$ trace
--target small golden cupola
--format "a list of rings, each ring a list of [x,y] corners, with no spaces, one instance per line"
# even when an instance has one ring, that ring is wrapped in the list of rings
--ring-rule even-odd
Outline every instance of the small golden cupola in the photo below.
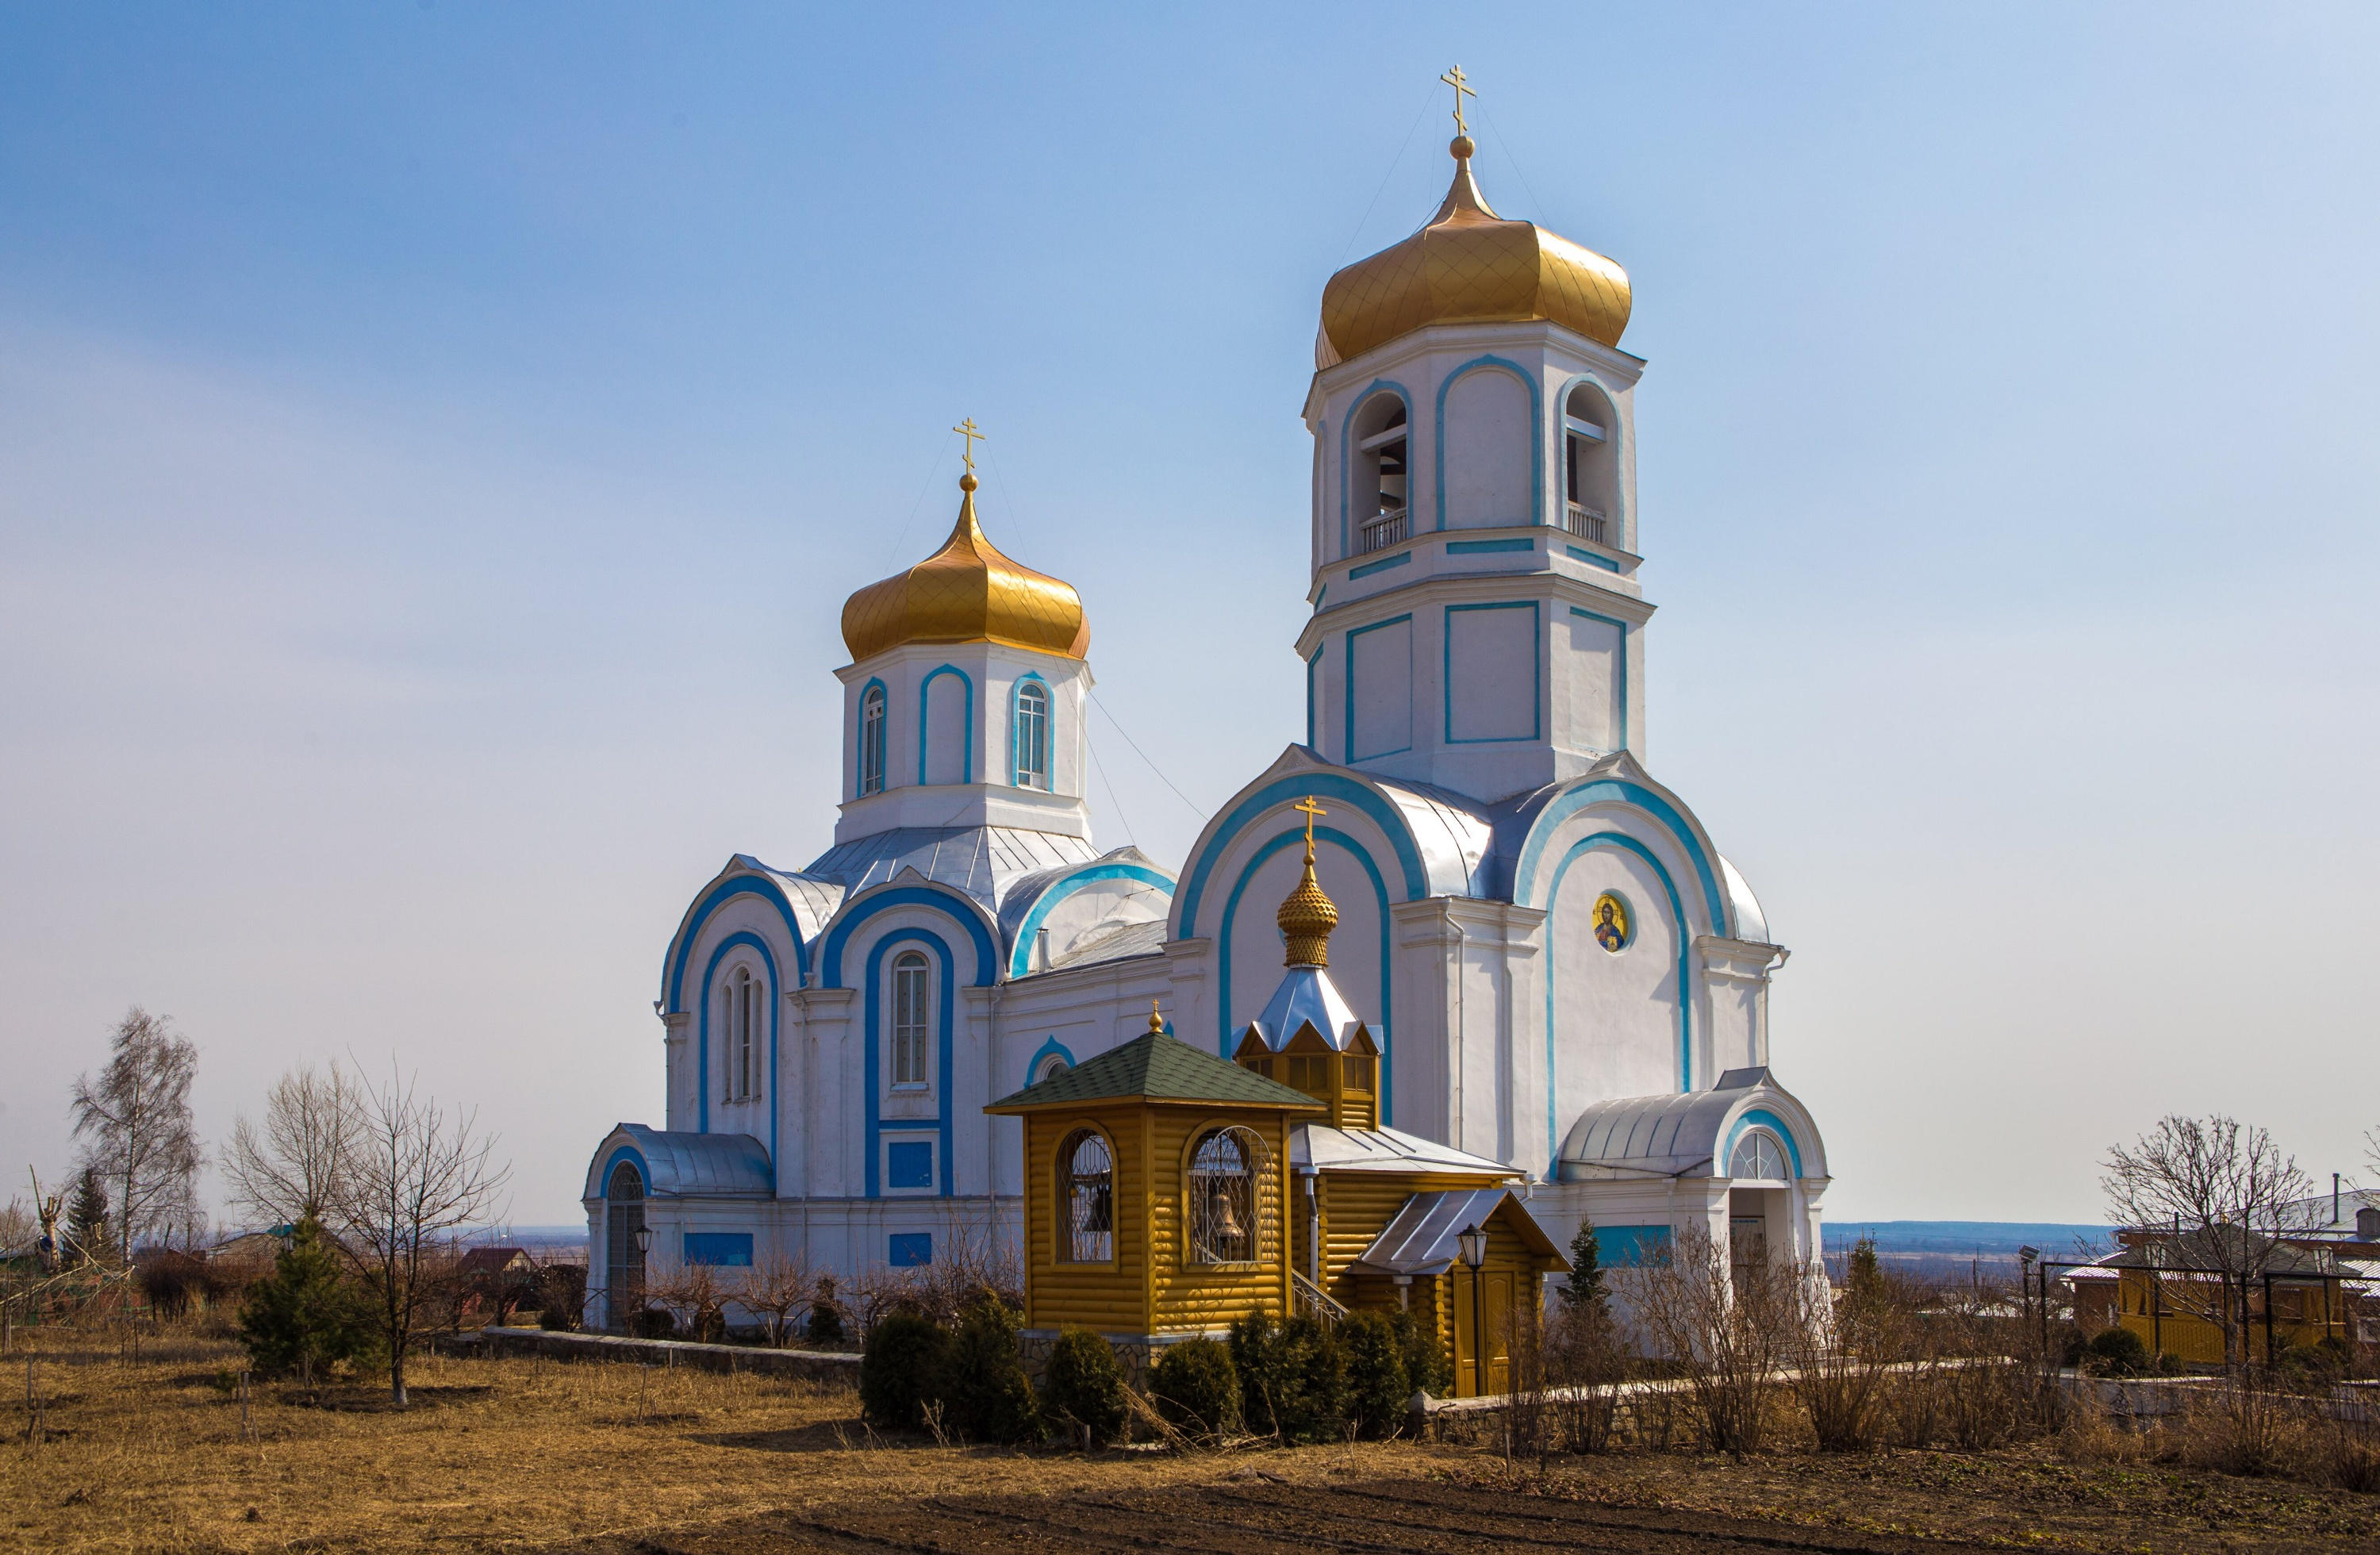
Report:
[[[1281,902],[1275,919],[1284,938],[1285,966],[1324,967],[1328,966],[1328,938],[1338,923],[1338,909],[1318,883],[1315,873],[1314,815],[1324,813],[1310,798],[1298,808],[1307,811],[1303,873],[1297,887]]]
[[[1082,660],[1087,655],[1088,627],[1078,593],[1071,585],[1019,565],[1000,552],[982,531],[975,511],[976,477],[971,469],[959,480],[963,494],[956,524],[942,547],[920,564],[860,589],[848,599],[842,613],[842,632],[855,662],[909,642],[990,642]]]
[[[1344,268],[1331,277],[1324,291],[1317,367],[1331,367],[1432,323],[1548,320],[1615,349],[1631,316],[1631,287],[1625,269],[1613,261],[1528,222],[1501,219],[1485,201],[1470,168],[1475,144],[1467,133],[1458,133],[1449,147],[1457,165],[1451,188],[1438,212],[1424,227],[1396,245]]]

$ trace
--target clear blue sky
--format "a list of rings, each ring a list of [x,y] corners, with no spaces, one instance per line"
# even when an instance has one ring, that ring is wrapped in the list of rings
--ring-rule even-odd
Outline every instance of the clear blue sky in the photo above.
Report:
[[[1442,69],[1459,59],[1480,89],[1480,176],[1497,204],[1617,257],[1633,277],[1650,655],[1649,766],[1696,805],[1795,953],[1773,993],[1777,1066],[1829,1130],[1836,1216],[2096,1219],[2095,1156],[2168,1111],[2228,1110],[2271,1126],[2314,1170],[2358,1170],[2376,1086],[2374,459],[2380,17],[2367,8],[1965,6],[934,8],[422,4],[0,7],[0,1171],[65,1167],[64,1087],[131,1002],[171,1013],[201,1048],[200,1124],[215,1138],[287,1063],[352,1052],[478,1105],[516,1158],[518,1219],[570,1220],[588,1149],[614,1119],[658,1121],[657,964],[690,892],[737,849],[797,867],[823,847],[833,813],[839,602],[948,527],[959,416],[990,430],[987,523],[1003,547],[1083,589],[1104,704],[1194,808],[1105,721],[1095,725],[1099,833],[1178,863],[1201,816],[1301,732],[1307,446],[1298,418],[1323,280],[1426,218],[1445,183]]]

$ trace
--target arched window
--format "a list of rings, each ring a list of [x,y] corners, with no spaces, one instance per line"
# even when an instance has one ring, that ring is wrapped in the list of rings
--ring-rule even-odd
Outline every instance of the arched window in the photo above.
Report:
[[[1027,679],[1020,683],[1016,694],[1014,721],[1014,785],[1048,791],[1051,786],[1050,697],[1047,688],[1040,682]]]
[[[1113,1207],[1113,1172],[1111,1154],[1105,1139],[1094,1130],[1084,1129],[1070,1136],[1061,1149],[1060,1221],[1064,1238],[1062,1260],[1072,1262],[1107,1262],[1112,1258]]]
[[[1061,1054],[1053,1052],[1044,1056],[1036,1066],[1029,1084],[1038,1084],[1065,1073],[1071,1066],[1065,1058]]]
[[[1381,393],[1358,408],[1353,431],[1355,447],[1350,476],[1350,512],[1356,528],[1354,550],[1358,553],[1380,550],[1404,541],[1412,532],[1410,507],[1408,417],[1401,396]]]
[[[863,796],[882,792],[885,785],[886,758],[886,694],[882,685],[870,685],[863,694],[860,716],[859,751],[859,792]]]
[[[928,1083],[927,1055],[929,998],[928,959],[921,954],[914,951],[902,953],[894,961],[892,975],[892,1035],[893,1084],[897,1086],[922,1086]]]
[[[1201,1264],[1253,1262],[1258,1257],[1257,1170],[1263,1152],[1254,1135],[1245,1128],[1222,1128],[1202,1136],[1192,1155],[1185,1194],[1192,1261]]]
[[[747,966],[738,966],[722,985],[722,1079],[725,1101],[748,1100],[760,1095],[765,1061],[766,984]]]
[[[1729,1177],[1737,1182],[1786,1182],[1790,1180],[1787,1154],[1774,1136],[1763,1130],[1755,1130],[1746,1133],[1734,1148],[1730,1163]]]
[[[1565,484],[1564,528],[1573,535],[1595,542],[1619,545],[1622,539],[1619,519],[1619,420],[1612,404],[1594,384],[1579,383],[1567,395],[1563,409],[1564,480]]]
[[[606,1183],[607,1318],[613,1328],[626,1328],[629,1316],[641,1307],[645,1278],[645,1254],[638,1245],[638,1233],[644,1228],[644,1183],[634,1166],[625,1161],[613,1167]]]

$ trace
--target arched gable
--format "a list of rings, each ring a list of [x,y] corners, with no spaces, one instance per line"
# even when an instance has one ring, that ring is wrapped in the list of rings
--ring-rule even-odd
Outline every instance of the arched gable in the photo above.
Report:
[[[921,908],[941,914],[954,924],[957,938],[972,950],[974,960],[966,980],[972,986],[990,986],[998,981],[1001,961],[997,952],[997,928],[973,898],[955,889],[929,880],[913,869],[905,869],[894,880],[853,896],[837,913],[820,941],[820,986],[837,988],[856,986],[845,979],[847,952],[855,935],[873,920],[904,908]]]
[[[1028,975],[1035,936],[1058,907],[1085,890],[1111,881],[1134,882],[1160,893],[1170,905],[1176,888],[1176,879],[1133,848],[1123,848],[1091,862],[1042,872],[1018,882],[1001,903],[1000,927],[1005,950],[1005,977],[1019,978]]]
[[[729,903],[742,896],[759,899],[783,930],[783,942],[774,948],[784,954],[799,979],[807,980],[812,966],[811,951],[821,925],[842,905],[842,888],[829,881],[773,870],[749,856],[736,854],[686,911],[665,954],[661,996],[663,1014],[684,1014],[686,975],[698,941],[712,918]]]
[[[1646,832],[1646,840],[1676,849],[1693,881],[1681,896],[1691,912],[1700,916],[1704,931],[1734,937],[1739,932],[1717,850],[1699,822],[1675,795],[1651,781],[1624,751],[1598,765],[1596,770],[1551,792],[1529,820],[1514,860],[1511,898],[1517,906],[1545,906],[1552,866],[1567,849],[1564,826],[1597,806],[1627,810],[1641,819],[1633,827],[1626,819],[1589,816],[1571,831],[1603,829]]]
[[[1377,862],[1391,902],[1441,895],[1484,895],[1492,830],[1485,817],[1462,808],[1436,791],[1427,793],[1327,762],[1307,747],[1292,745],[1275,763],[1219,811],[1193,846],[1175,897],[1168,938],[1180,940],[1212,932],[1219,910],[1211,899],[1219,887],[1216,873],[1252,827],[1261,827],[1268,814],[1309,796],[1345,807],[1342,828],[1359,815],[1378,830],[1382,844]]]

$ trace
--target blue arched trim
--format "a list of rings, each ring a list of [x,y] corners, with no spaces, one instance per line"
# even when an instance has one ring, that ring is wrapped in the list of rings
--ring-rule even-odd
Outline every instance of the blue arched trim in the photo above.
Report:
[[[1521,380],[1529,394],[1531,406],[1533,492],[1531,524],[1545,523],[1544,416],[1541,386],[1536,378],[1517,363],[1491,355],[1483,355],[1456,368],[1441,382],[1437,395],[1434,475],[1438,530],[1447,528],[1444,468],[1446,438],[1445,402],[1453,383],[1473,371],[1490,368],[1507,371]]]
[[[964,730],[962,752],[962,784],[972,784],[974,689],[971,678],[955,665],[945,663],[929,672],[919,684],[920,709],[919,712],[918,784],[922,786],[928,784],[929,731],[931,684],[944,674],[955,675],[961,682],[964,693]]]
[[[1615,424],[1610,431],[1614,439],[1621,439],[1622,431],[1618,392],[1593,373],[1574,374],[1562,383],[1551,407],[1551,428],[1556,440],[1552,446],[1560,447],[1566,437],[1567,401],[1576,387],[1585,383],[1596,387],[1611,406]],[[1616,480],[1613,500],[1618,512],[1614,516],[1618,525],[1618,549],[1628,550],[1625,543],[1629,536],[1625,474],[1624,442],[1615,443],[1615,456],[1619,457],[1621,478]]]
[[[1557,1131],[1556,1036],[1556,956],[1559,942],[1550,918],[1563,876],[1577,858],[1599,847],[1632,853],[1648,865],[1659,879],[1669,900],[1673,931],[1678,939],[1677,981],[1679,1093],[1691,1091],[1691,1011],[1694,994],[1690,984],[1692,935],[1673,880],[1658,856],[1639,840],[1621,832],[1599,832],[1578,841],[1566,854],[1556,868],[1547,899],[1548,913],[1546,933],[1546,1075],[1548,1179],[1558,1176],[1560,1140]]]
[[[779,1144],[777,1095],[779,1022],[783,989],[773,954],[764,940],[749,931],[738,931],[722,940],[709,959],[702,976],[698,1029],[698,1132],[708,1133],[708,1021],[713,1006],[710,995],[720,965],[731,949],[747,944],[758,950],[764,963],[768,985],[768,1064],[762,1099],[770,1113],[770,1161],[773,1191]]]
[[[1784,1142],[1797,1180],[1804,1175],[1797,1140],[1791,1128],[1772,1111],[1758,1108],[1749,1110],[1740,1116],[1730,1130],[1718,1161],[1714,1162],[1715,1175],[1726,1175],[1731,1171],[1732,1156],[1742,1134],[1753,1125],[1764,1127],[1778,1135]]]
[[[597,1197],[608,1205],[608,1184],[613,1172],[624,1160],[634,1166],[642,1181],[646,1198],[653,1197],[653,1176],[646,1159],[638,1148],[627,1143],[614,1148],[605,1159],[596,1178]]]
[[[1695,869],[1715,932],[1732,933],[1723,897],[1707,855],[1693,827],[1668,799],[1641,784],[1621,779],[1601,779],[1567,791],[1551,801],[1533,824],[1515,868],[1513,900],[1516,905],[1532,905],[1536,873],[1546,844],[1561,821],[1592,803],[1615,800],[1631,804],[1659,820],[1677,838]]]
[[[822,987],[844,987],[842,955],[855,929],[885,911],[904,906],[924,906],[937,910],[965,929],[976,954],[974,986],[990,986],[997,981],[999,963],[992,936],[971,900],[947,889],[912,886],[889,889],[865,898],[856,910],[838,919],[822,938]]]
[[[810,969],[809,949],[785,893],[764,875],[740,874],[719,882],[702,896],[692,909],[672,953],[663,995],[664,1010],[671,1014],[684,1013],[683,981],[693,946],[709,917],[722,904],[739,894],[759,895],[773,906],[783,922],[794,947],[797,972],[806,980]]]
[[[1352,427],[1364,407],[1380,393],[1391,393],[1404,405],[1407,431],[1408,512],[1412,502],[1413,436],[1418,428],[1410,393],[1402,385],[1389,380],[1377,378],[1351,401],[1342,425],[1342,461],[1340,483],[1341,515],[1338,557],[1343,559],[1353,554],[1350,525],[1352,474]]]
[[[883,696],[885,714],[877,726],[877,769],[889,787],[889,738],[890,707],[889,691],[881,678],[872,677],[861,689],[856,706],[857,711],[854,746],[855,760],[853,795],[856,797],[868,796],[866,783],[869,739],[867,714],[868,694],[872,691]]]
[[[1071,1050],[1051,1036],[1028,1059],[1020,1088],[1034,1084],[1033,1076],[1047,1058],[1056,1056],[1063,1060],[1069,1068],[1075,1067],[1076,1062]]]
[[[1041,686],[1044,699],[1044,732],[1047,747],[1045,754],[1049,764],[1050,792],[1054,792],[1056,741],[1056,699],[1048,682],[1038,672],[1026,671],[1012,685],[1010,698],[1009,783],[1013,786],[1022,786],[1022,756],[1019,741],[1019,707],[1022,690],[1028,682]]]
[[[1180,938],[1193,938],[1206,882],[1218,859],[1248,824],[1275,806],[1304,796],[1338,799],[1362,812],[1379,827],[1395,854],[1402,874],[1405,900],[1420,899],[1431,894],[1426,869],[1402,813],[1373,789],[1348,777],[1334,772],[1308,771],[1281,777],[1257,789],[1231,810],[1215,830],[1208,845],[1201,849],[1181,894]]]
[[[1131,879],[1153,885],[1171,897],[1175,882],[1160,871],[1148,867],[1129,864],[1102,864],[1089,867],[1066,876],[1045,889],[1020,924],[1010,955],[1009,977],[1021,978],[1030,973],[1030,951],[1035,935],[1052,909],[1062,901],[1086,886],[1103,880]]]
[[[1352,855],[1363,867],[1375,891],[1379,920],[1379,1017],[1374,1032],[1380,1045],[1380,1077],[1378,1091],[1383,1126],[1393,1126],[1393,1041],[1391,933],[1388,893],[1383,876],[1366,850],[1356,839],[1331,827],[1316,827],[1316,841],[1331,843]],[[1304,841],[1303,829],[1291,829],[1266,842],[1251,856],[1227,896],[1217,933],[1219,951],[1219,1052],[1226,1059],[1232,1058],[1234,1034],[1231,1022],[1232,959],[1232,931],[1241,896],[1258,869],[1275,853]]]
[[[928,947],[940,972],[936,1098],[938,1106],[936,1174],[939,1195],[947,1197],[954,1193],[952,1166],[953,1010],[955,1003],[954,961],[948,943],[924,928],[903,928],[890,930],[871,946],[866,966],[865,1082],[868,1093],[866,1142],[865,1193],[870,1199],[880,1197],[880,1138],[886,1120],[881,1117],[882,964],[886,952],[897,945],[913,942]],[[916,1126],[910,1120],[892,1120],[897,1125]]]

